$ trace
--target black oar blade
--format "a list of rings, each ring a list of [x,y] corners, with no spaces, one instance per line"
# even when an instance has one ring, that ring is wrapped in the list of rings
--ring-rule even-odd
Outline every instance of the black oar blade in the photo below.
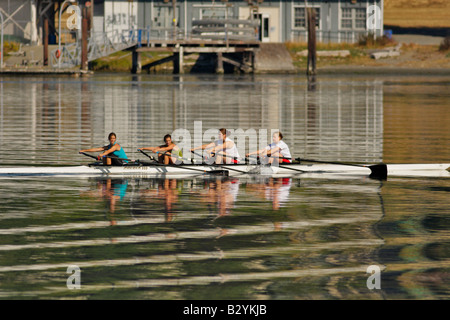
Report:
[[[386,180],[387,178],[388,173],[387,166],[386,164],[375,164],[377,165],[373,165],[369,166],[371,173],[369,176],[371,178],[382,180]]]

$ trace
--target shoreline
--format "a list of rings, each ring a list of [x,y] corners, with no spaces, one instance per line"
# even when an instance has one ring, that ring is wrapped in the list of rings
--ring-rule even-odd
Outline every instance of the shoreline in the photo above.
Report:
[[[375,60],[369,56],[371,52],[385,50],[386,46],[376,47],[378,48],[349,46],[348,44],[328,46],[321,44],[322,48],[318,48],[318,52],[342,50],[349,52],[346,57],[318,56],[317,61],[317,75],[438,75],[445,76],[450,75],[450,51],[439,51],[437,45],[402,44],[399,55]],[[63,75],[79,77],[89,76],[98,73],[131,73],[131,56],[122,54],[114,55],[99,59],[91,65],[95,66],[87,71],[83,71],[78,68],[60,69],[47,66],[19,67],[7,66],[0,70],[0,75],[20,76],[25,75]],[[279,70],[256,70],[253,74],[302,74],[306,75],[307,58],[299,53],[305,50],[305,44],[298,44],[286,43],[287,49],[291,55],[293,67],[293,71]],[[171,64],[165,64],[149,73],[145,71],[133,75],[140,75],[153,74],[157,75],[172,74],[173,68]],[[197,72],[191,73],[190,70],[196,61],[186,62],[185,74],[202,74]]]
[[[421,68],[404,67],[396,66],[372,66],[350,65],[344,66],[330,66],[322,67],[317,69],[317,75],[341,75],[339,74],[346,75],[396,75],[450,75],[450,68],[431,68],[427,67]],[[306,69],[301,69],[298,73],[302,73],[306,74]]]
[[[410,75],[445,76],[450,76],[450,68],[442,68],[420,67],[416,68],[396,66],[375,66],[353,65],[343,65],[341,66],[326,66],[317,68],[316,76],[325,75],[391,75],[406,76]],[[52,70],[20,70],[8,69],[6,70],[0,70],[0,76],[28,76],[32,75],[41,76],[63,76],[80,77],[89,76],[97,74],[126,74],[138,76],[141,75],[174,75],[169,69],[162,72],[150,73],[143,72],[138,74],[133,74],[129,71],[123,70],[102,70],[94,71],[68,70],[64,71]],[[288,72],[281,70],[266,71],[255,72],[254,75],[275,75],[279,74],[306,75],[306,68],[296,68],[296,71]],[[183,75],[211,74],[210,73],[186,73]]]

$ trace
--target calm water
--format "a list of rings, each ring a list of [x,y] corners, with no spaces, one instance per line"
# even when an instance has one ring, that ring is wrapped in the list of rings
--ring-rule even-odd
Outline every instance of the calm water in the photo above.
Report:
[[[393,178],[382,182],[365,178],[340,180],[303,178],[299,176],[275,179],[251,176],[173,179],[132,177],[124,178],[0,178],[0,298],[49,299],[76,298],[99,299],[449,299],[450,240],[450,180],[433,178]],[[194,121],[201,121],[202,130],[224,127],[235,129],[235,138],[252,129],[281,129],[294,156],[326,160],[399,163],[450,162],[450,78],[426,76],[382,77],[320,77],[316,83],[307,83],[304,76],[156,76],[140,76],[100,74],[88,78],[0,77],[0,166],[86,164],[90,159],[77,154],[79,149],[105,145],[107,134],[114,131],[129,157],[140,158],[136,148],[161,144],[163,134],[182,128],[194,133]],[[381,268],[381,289],[368,290],[366,269],[373,264]],[[69,290],[66,285],[71,264],[81,269],[81,290]],[[240,145],[241,153],[246,153],[249,145]]]

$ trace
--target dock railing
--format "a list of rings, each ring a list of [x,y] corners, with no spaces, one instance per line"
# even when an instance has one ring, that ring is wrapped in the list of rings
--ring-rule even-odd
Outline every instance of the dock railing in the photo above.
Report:
[[[190,39],[213,40],[236,41],[258,41],[259,20],[222,19],[203,19],[201,20],[196,20],[192,21],[192,28],[190,34]]]
[[[195,40],[210,41],[224,41],[228,45],[229,41],[252,42],[258,41],[259,24],[258,20],[220,19],[204,19],[193,21],[190,33],[180,28],[155,28],[149,27],[142,29],[135,28],[124,30],[114,30],[106,32],[91,32],[88,42],[88,62],[132,47],[145,45],[150,46],[151,41],[191,41]],[[78,33],[73,43],[67,43],[59,49],[51,51],[50,56],[50,64],[54,67],[72,68],[81,64],[81,42]]]
[[[88,61],[92,61],[99,58],[104,57],[116,52],[121,51],[139,44],[146,35],[146,29],[132,29],[128,30],[114,30],[107,32],[92,32],[88,40]],[[77,66],[81,64],[81,41],[77,39],[72,43],[68,43],[61,47],[61,52],[57,49],[50,52],[50,62],[53,67],[57,67],[59,62],[59,66],[67,68]]]

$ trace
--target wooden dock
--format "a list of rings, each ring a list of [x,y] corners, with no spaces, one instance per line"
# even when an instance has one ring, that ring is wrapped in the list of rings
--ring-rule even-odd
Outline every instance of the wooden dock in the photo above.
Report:
[[[167,38],[163,40],[149,40],[133,50],[133,64],[132,73],[138,73],[144,70],[150,71],[151,68],[164,63],[172,62],[174,67],[174,73],[184,73],[184,56],[192,54],[196,54],[209,56],[208,58],[215,61],[215,73],[224,73],[224,64],[228,64],[239,69],[242,72],[253,72],[255,68],[255,52],[260,48],[260,42],[257,38],[258,30],[258,21],[254,20],[222,19],[204,19],[192,21],[192,28],[191,32],[188,36],[176,33],[177,29]],[[173,54],[170,56],[143,66],[140,63],[140,53],[148,51],[159,52],[168,52]]]
[[[172,62],[174,67],[174,73],[184,73],[184,57],[191,54],[211,55],[216,62],[216,73],[224,73],[224,62],[238,68],[242,72],[253,72],[255,68],[255,54],[260,48],[260,41],[251,41],[231,40],[227,41],[219,40],[180,40],[182,41],[168,40],[160,41],[156,40],[152,40],[148,43],[144,44],[140,47],[136,47],[133,51],[133,73],[139,73],[143,70],[149,71],[156,66],[165,63]],[[173,55],[148,64],[143,66],[140,65],[140,52],[167,52]]]

